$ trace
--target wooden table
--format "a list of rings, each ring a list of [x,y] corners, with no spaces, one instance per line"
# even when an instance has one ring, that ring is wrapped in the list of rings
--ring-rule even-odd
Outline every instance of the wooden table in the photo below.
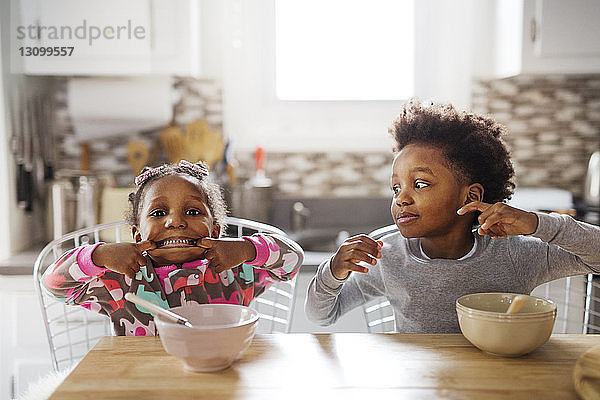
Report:
[[[286,334],[256,335],[250,348],[231,368],[217,373],[196,373],[185,371],[181,362],[165,352],[158,337],[104,337],[89,353],[54,393],[51,399],[222,399],[294,399],[317,400],[344,399],[377,400],[386,398],[517,399],[577,399],[572,382],[572,371],[577,358],[588,349],[600,343],[600,335],[553,335],[548,343],[529,355],[517,358],[504,358],[484,353],[469,344],[462,335],[336,333],[332,334]]]

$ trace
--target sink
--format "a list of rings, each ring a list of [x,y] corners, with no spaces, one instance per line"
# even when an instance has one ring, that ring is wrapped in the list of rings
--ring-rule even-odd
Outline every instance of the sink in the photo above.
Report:
[[[371,229],[352,228],[342,227],[334,227],[332,228],[316,228],[306,229],[296,233],[292,233],[288,235],[306,251],[315,252],[328,252],[326,253],[336,252],[340,244],[349,237],[361,233],[368,233]]]
[[[339,245],[338,238],[343,238],[339,243],[343,242],[343,240],[349,236],[347,232],[344,236],[345,231],[336,229],[324,228],[322,229],[309,229],[296,233],[290,235],[290,237],[306,251],[319,252],[336,252]]]

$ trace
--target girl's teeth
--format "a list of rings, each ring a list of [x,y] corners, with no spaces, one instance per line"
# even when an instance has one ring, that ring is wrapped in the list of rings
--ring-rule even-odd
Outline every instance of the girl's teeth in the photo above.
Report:
[[[195,240],[191,239],[168,239],[163,241],[162,240],[161,246],[176,245],[194,245]]]

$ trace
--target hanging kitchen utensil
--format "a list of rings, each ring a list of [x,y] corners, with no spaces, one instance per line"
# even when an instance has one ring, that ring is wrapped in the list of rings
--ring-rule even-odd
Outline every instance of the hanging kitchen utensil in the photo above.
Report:
[[[170,125],[162,130],[159,135],[161,143],[165,151],[167,158],[170,163],[175,163],[179,162],[182,158],[184,154],[184,143],[183,134],[180,128],[172,121]]]
[[[207,122],[202,120],[186,123],[186,156],[190,157],[190,161],[196,162],[201,160],[207,163],[212,170],[215,163],[222,159],[225,146],[221,133],[210,129]]]
[[[85,173],[89,172],[90,170],[90,148],[88,143],[83,141],[80,145],[80,170]]]
[[[205,137],[206,133],[209,129],[208,124],[204,119],[186,124],[186,127],[184,139],[185,157],[184,158],[191,162],[195,163],[201,160],[204,160],[206,149]]]
[[[21,181],[23,189],[23,201],[18,204],[23,208],[27,212],[31,212],[33,208],[33,168],[32,141],[31,116],[31,105],[27,99],[24,103],[24,133],[23,137],[24,141],[24,161]]]
[[[33,167],[34,189],[35,197],[37,200],[41,200],[45,194],[44,191],[45,171],[44,160],[43,136],[45,132],[45,125],[43,117],[43,102],[42,95],[38,95],[33,98],[33,127],[32,131]]]
[[[24,206],[25,198],[25,173],[24,150],[24,132],[25,110],[24,101],[21,95],[23,91],[19,84],[17,87],[13,89],[13,135],[11,141],[11,149],[16,162],[16,194],[17,204],[19,207]]]
[[[134,176],[138,176],[140,172],[148,163],[150,152],[148,145],[144,141],[140,140],[130,140],[127,145],[127,156],[128,162],[133,172]]]

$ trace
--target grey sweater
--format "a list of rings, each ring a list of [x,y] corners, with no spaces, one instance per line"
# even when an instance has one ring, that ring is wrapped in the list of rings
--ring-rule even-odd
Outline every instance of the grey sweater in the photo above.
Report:
[[[353,272],[346,280],[338,280],[332,275],[329,259],[323,262],[309,285],[305,308],[306,313],[309,319],[322,325],[330,325],[347,312],[375,298],[383,296],[389,300],[395,312],[396,324],[398,332],[423,333],[460,333],[455,308],[455,300],[464,294],[480,292],[508,292],[528,294],[540,284],[567,276],[600,272],[600,227],[576,221],[567,215],[537,213],[539,221],[537,230],[530,236],[510,236],[506,239],[494,239],[474,233],[477,246],[473,255],[461,260],[437,259],[426,259],[420,249],[420,238],[405,238],[398,232],[383,237],[382,259],[365,274]]]

